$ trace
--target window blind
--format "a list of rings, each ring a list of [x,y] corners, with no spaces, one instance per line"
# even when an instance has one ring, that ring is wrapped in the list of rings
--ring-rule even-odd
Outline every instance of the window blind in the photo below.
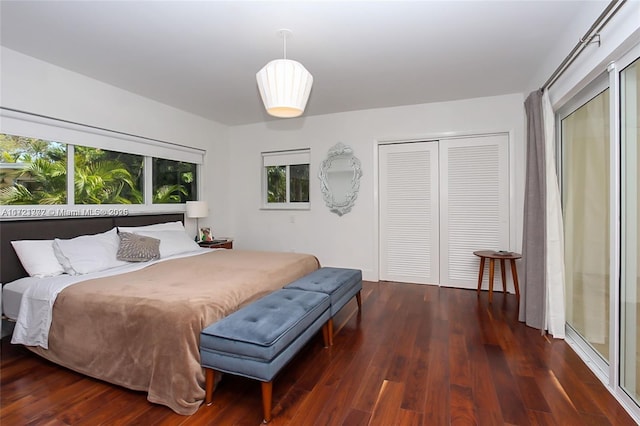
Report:
[[[132,135],[95,127],[6,109],[1,109],[0,114],[0,132],[10,134],[76,145],[154,157],[199,164],[203,164],[205,151],[200,149],[138,136]]]

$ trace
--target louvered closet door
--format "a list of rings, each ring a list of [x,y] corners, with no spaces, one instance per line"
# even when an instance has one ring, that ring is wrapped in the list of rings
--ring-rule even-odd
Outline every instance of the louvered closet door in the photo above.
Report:
[[[476,288],[479,259],[471,253],[482,249],[505,250],[509,249],[509,201],[508,134],[501,134],[441,141],[440,146],[440,285],[467,288]],[[494,288],[501,288],[500,271],[497,267],[494,279]]]
[[[499,134],[428,142],[379,145],[380,263],[380,279],[413,283],[434,284],[464,288],[476,288],[479,259],[473,255],[473,251],[484,249],[509,250],[509,173],[508,134]],[[494,286],[500,286],[500,272],[497,268]]]
[[[438,161],[438,142],[421,142],[384,145],[379,146],[379,177],[380,233],[380,280],[427,284],[437,284],[439,280],[439,264]]]

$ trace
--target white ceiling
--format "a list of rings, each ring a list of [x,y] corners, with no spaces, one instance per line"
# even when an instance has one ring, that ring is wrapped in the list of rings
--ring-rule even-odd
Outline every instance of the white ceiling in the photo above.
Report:
[[[282,28],[292,29],[293,35],[287,42],[287,57],[301,62],[314,75],[314,84],[305,114],[310,115],[524,92],[543,83],[532,81],[559,38],[564,38],[572,20],[584,12],[599,14],[607,5],[604,1],[540,1],[279,1],[2,1],[0,5],[0,43],[6,47],[155,100],[228,125],[246,124],[270,119],[263,110],[254,74],[270,60],[282,57],[282,40],[276,32]]]

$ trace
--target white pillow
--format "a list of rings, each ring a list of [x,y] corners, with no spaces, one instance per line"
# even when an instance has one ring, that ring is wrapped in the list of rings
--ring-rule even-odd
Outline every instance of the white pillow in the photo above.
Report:
[[[54,254],[57,260],[62,267],[65,273],[71,275],[76,275],[76,271],[73,269],[69,260],[63,253],[54,240],[52,243]]]
[[[53,240],[23,240],[19,241],[12,241],[11,243],[25,270],[32,277],[47,277],[60,275],[64,272],[63,268],[56,258],[53,248]]]
[[[116,228],[114,228],[104,233],[92,235],[86,235],[67,240],[55,239],[53,246],[57,257],[60,263],[67,273],[74,275],[92,273],[127,264],[128,262],[117,260],[116,256],[119,245],[119,239]]]
[[[177,231],[185,231],[184,224],[180,221],[173,222],[169,222],[157,224],[143,226],[133,227],[118,227],[118,231],[134,233],[138,231],[170,231],[168,230]]]
[[[142,235],[158,239],[160,240],[160,257],[165,258],[177,254],[198,250],[200,247],[185,231],[167,230],[163,230],[161,231],[134,231],[135,234]]]

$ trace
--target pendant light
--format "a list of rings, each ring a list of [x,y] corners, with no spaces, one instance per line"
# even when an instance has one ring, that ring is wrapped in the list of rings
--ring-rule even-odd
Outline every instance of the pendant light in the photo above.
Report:
[[[313,77],[301,63],[286,58],[286,39],[293,33],[287,29],[282,29],[278,31],[283,40],[284,59],[273,60],[264,66],[256,75],[258,87],[267,113],[275,117],[284,118],[292,118],[302,115],[309,97],[313,81]]]

